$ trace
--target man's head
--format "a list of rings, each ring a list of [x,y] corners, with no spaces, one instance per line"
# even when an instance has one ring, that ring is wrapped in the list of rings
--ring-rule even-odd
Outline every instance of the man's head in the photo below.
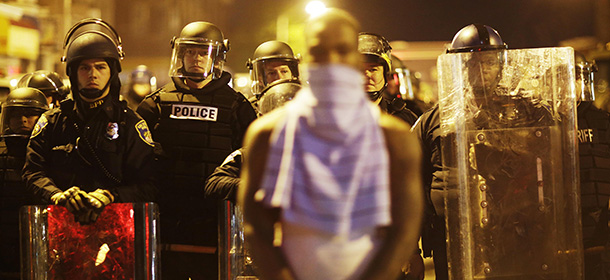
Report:
[[[389,42],[383,37],[379,35],[371,33],[360,33],[358,36],[358,50],[363,56],[363,72],[366,78],[365,89],[369,95],[369,98],[373,101],[377,101],[381,96],[382,91],[387,87],[391,66],[391,48]]]
[[[2,107],[1,120],[2,128],[1,132],[3,137],[13,137],[28,138],[30,135],[38,119],[43,112],[49,109],[48,102],[43,93],[37,89],[25,87],[15,89],[7,96],[7,100],[3,103]]]
[[[258,46],[255,51],[252,59],[249,59],[246,65],[249,68],[252,82],[252,91],[255,96],[260,97],[261,92],[273,82],[285,79],[291,80],[292,79],[299,80],[299,74],[298,69],[299,59],[294,55],[293,51],[289,45],[280,41],[267,41]]]
[[[215,25],[208,22],[198,21],[187,24],[182,30],[179,36],[173,38],[171,42],[172,50],[172,57],[169,74],[171,77],[186,78],[196,82],[200,82],[209,78],[214,79],[220,78],[229,48],[229,44],[228,39],[225,39],[221,30]]]
[[[28,87],[36,88],[42,92],[46,97],[50,105],[54,106],[58,106],[60,101],[66,98],[69,89],[64,84],[61,78],[58,73],[49,71],[39,70],[25,75],[20,79],[17,85],[17,88]]]
[[[313,64],[343,64],[361,71],[361,55],[358,51],[358,35],[360,28],[358,21],[346,12],[338,9],[330,8],[323,13],[310,19],[307,24],[305,35],[306,46],[308,53],[307,62]]]
[[[101,99],[107,96],[109,89],[107,86],[111,76],[111,70],[106,60],[99,58],[83,59],[78,63],[77,72],[78,87],[80,92],[91,91],[89,92],[100,91],[101,95],[94,98],[90,98],[87,96],[81,94],[81,97],[84,101],[91,102]]]
[[[120,89],[120,82],[117,74],[121,71],[120,61],[124,56],[121,45],[121,40],[117,33],[110,25],[99,19],[85,19],[74,25],[66,36],[64,48],[65,55],[62,59],[66,64],[66,71],[71,81],[74,98],[89,102],[100,100],[112,93],[112,98],[118,100]]]
[[[474,90],[490,93],[496,88],[501,79],[502,69],[504,64],[507,46],[502,40],[498,32],[494,29],[488,26],[480,24],[471,24],[461,29],[454,37],[450,47],[446,53],[471,53],[471,56],[467,63],[469,81]]]

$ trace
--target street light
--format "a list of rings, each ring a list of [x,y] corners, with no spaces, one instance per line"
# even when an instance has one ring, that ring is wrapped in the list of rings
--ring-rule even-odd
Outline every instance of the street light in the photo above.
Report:
[[[319,1],[312,1],[307,4],[305,9],[308,14],[313,17],[320,14],[326,10],[326,6],[323,2]]]

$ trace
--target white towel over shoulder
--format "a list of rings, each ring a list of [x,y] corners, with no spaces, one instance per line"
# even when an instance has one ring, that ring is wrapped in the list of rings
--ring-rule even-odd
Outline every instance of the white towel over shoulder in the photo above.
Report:
[[[292,101],[285,104],[286,118],[275,127],[270,142],[270,150],[262,183],[263,201],[268,207],[282,207],[282,218],[292,223],[309,226],[332,233],[345,234],[362,228],[387,225],[391,223],[389,188],[389,159],[384,137],[378,122],[380,112],[378,107],[369,101],[363,89],[361,73],[349,67],[340,65],[313,67],[309,68],[310,86],[301,90]]]

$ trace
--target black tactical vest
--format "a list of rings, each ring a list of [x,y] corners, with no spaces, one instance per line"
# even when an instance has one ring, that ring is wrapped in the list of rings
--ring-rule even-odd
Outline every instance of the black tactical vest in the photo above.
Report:
[[[604,244],[608,231],[608,203],[610,196],[610,114],[593,106],[591,102],[582,102],[578,108],[578,129],[577,133],[579,144],[580,168],[581,196],[583,233],[584,248],[602,245]]]
[[[237,148],[238,144],[234,143],[235,131],[231,126],[236,117],[235,109],[238,105],[238,98],[227,91],[219,90],[202,94],[183,93],[176,91],[160,91],[158,103],[161,111],[161,117],[158,124],[153,131],[155,141],[162,143],[163,154],[160,158],[163,167],[161,171],[174,178],[177,183],[184,182],[204,182],[208,175],[233,151]]]

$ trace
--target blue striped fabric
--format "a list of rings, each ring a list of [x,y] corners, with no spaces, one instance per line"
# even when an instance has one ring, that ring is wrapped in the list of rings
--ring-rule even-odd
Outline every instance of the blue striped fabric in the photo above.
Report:
[[[282,218],[293,223],[309,226],[332,233],[343,234],[364,228],[390,224],[389,173],[388,153],[382,131],[378,124],[379,108],[368,100],[363,89],[361,72],[343,65],[325,66],[309,67],[309,86],[300,91],[294,99],[285,105],[285,117],[283,122],[277,124],[271,139],[270,150],[261,187],[264,193],[263,201],[268,207],[282,207]]]

